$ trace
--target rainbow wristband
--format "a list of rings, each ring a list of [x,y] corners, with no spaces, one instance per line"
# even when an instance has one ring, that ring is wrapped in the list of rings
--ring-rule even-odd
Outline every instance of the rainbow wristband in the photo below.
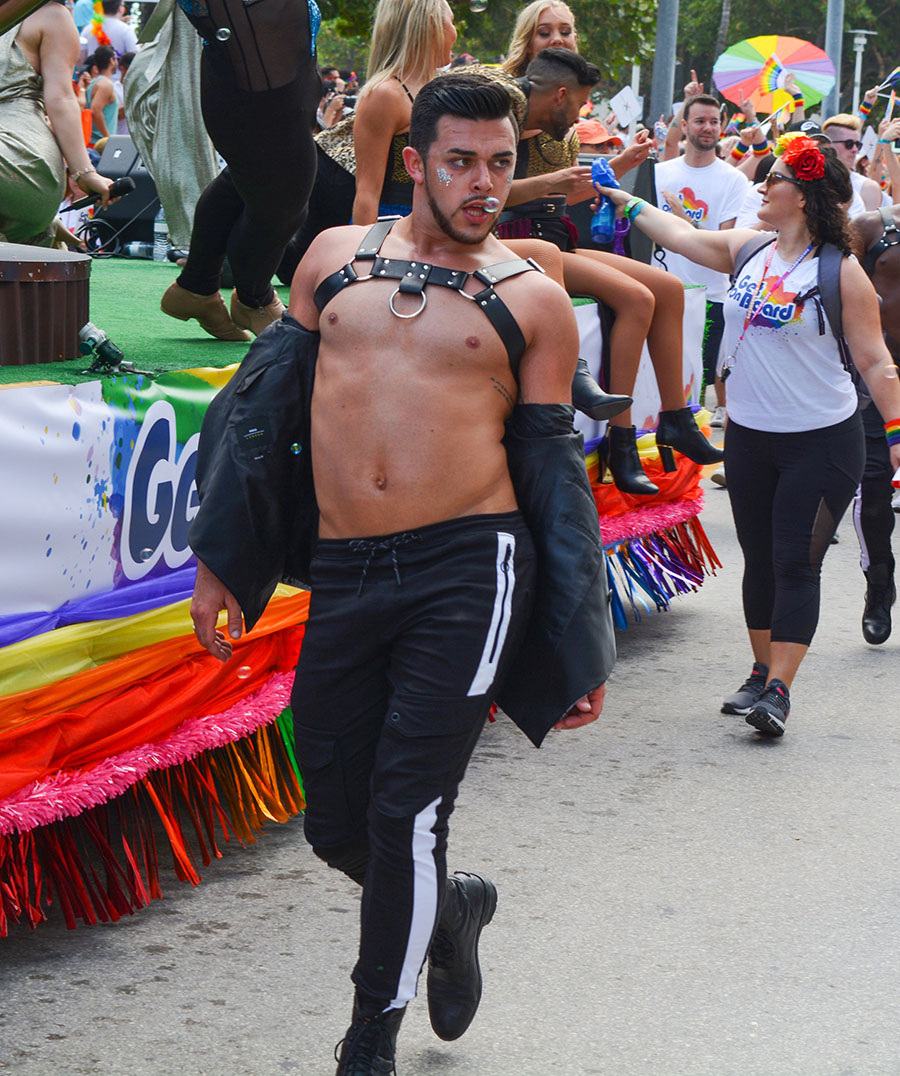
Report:
[[[795,109],[801,109],[805,107],[805,100],[802,92],[794,92],[792,95]]]
[[[867,103],[865,100],[861,100],[858,107],[858,111],[864,118],[868,116],[871,111],[873,106]]]
[[[731,156],[737,160],[742,160],[750,147],[739,141],[734,146],[731,151]]]
[[[768,142],[764,140],[763,142],[754,144],[752,147],[753,153],[755,157],[760,157],[768,155],[770,151],[770,148]]]
[[[900,445],[900,417],[885,423],[886,438],[889,446]]]

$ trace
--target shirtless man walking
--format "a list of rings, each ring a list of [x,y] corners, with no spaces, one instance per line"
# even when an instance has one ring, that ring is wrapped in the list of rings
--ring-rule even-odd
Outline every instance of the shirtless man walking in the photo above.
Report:
[[[339,1053],[338,1076],[393,1073],[397,1030],[427,956],[430,1019],[439,1037],[454,1040],[468,1028],[481,997],[477,939],[493,914],[498,894],[490,882],[476,874],[445,875],[448,822],[461,779],[510,660],[524,639],[535,586],[535,548],[518,506],[502,441],[514,404],[567,404],[579,344],[571,304],[562,289],[510,253],[490,232],[514,169],[516,138],[505,90],[476,75],[447,75],[428,84],[416,98],[405,162],[415,184],[412,215],[393,224],[332,229],[317,238],[296,272],[287,319],[321,333],[311,411],[311,457],[319,514],[318,541],[310,571],[312,599],[292,700],[298,757],[307,799],[305,832],[317,855],[364,887],[352,1023]],[[191,611],[200,641],[225,661],[232,644],[214,625],[219,609],[229,609],[229,634],[240,635],[241,611],[222,583],[201,562]],[[555,727],[576,728],[598,718],[605,688],[597,684],[562,716]]]

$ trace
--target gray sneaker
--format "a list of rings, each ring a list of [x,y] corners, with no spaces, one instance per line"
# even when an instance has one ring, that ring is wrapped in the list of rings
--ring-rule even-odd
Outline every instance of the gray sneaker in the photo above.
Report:
[[[790,697],[788,687],[779,679],[772,679],[761,696],[745,717],[745,721],[765,735],[781,737],[784,733],[786,721],[790,713]]]
[[[768,674],[768,667],[761,663],[755,662],[750,676],[739,688],[736,692],[725,699],[721,708],[722,713],[742,716],[747,715],[765,691]]]

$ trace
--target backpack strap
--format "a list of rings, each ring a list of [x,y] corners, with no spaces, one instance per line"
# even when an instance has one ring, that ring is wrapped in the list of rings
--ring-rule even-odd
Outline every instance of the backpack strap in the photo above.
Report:
[[[839,248],[830,243],[823,243],[818,252],[818,288],[825,314],[832,332],[836,339],[841,340],[843,336],[841,291],[840,286],[840,278],[841,268],[845,255]]]
[[[757,252],[775,241],[777,237],[775,233],[761,232],[745,242],[739,250],[735,258],[734,268],[730,276],[730,283],[735,283],[745,265]]]

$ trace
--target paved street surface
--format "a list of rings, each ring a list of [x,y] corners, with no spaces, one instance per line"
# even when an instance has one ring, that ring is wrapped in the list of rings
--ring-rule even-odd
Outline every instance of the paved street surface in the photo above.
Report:
[[[486,729],[463,789],[451,832],[451,869],[482,870],[497,882],[501,896],[495,919],[482,938],[485,997],[472,1030],[457,1043],[442,1043],[430,1032],[424,995],[414,1002],[401,1030],[398,1076],[882,1076],[900,1073],[900,763],[900,628],[882,648],[865,645],[860,630],[863,584],[852,525],[846,520],[825,564],[823,621],[793,692],[793,709],[783,741],[762,743],[742,719],[719,714],[721,697],[735,689],[750,669],[739,605],[740,563],[725,494],[708,483],[704,524],[726,567],[699,591],[619,635],[620,656],[600,723],[582,731],[553,734],[538,752],[504,719]],[[271,828],[254,848],[229,850],[196,890],[166,878],[166,898],[117,925],[68,932],[59,920],[0,939],[0,1072],[24,1076],[332,1076],[332,1050],[349,1021],[358,900],[354,886],[312,857],[297,822]]]

